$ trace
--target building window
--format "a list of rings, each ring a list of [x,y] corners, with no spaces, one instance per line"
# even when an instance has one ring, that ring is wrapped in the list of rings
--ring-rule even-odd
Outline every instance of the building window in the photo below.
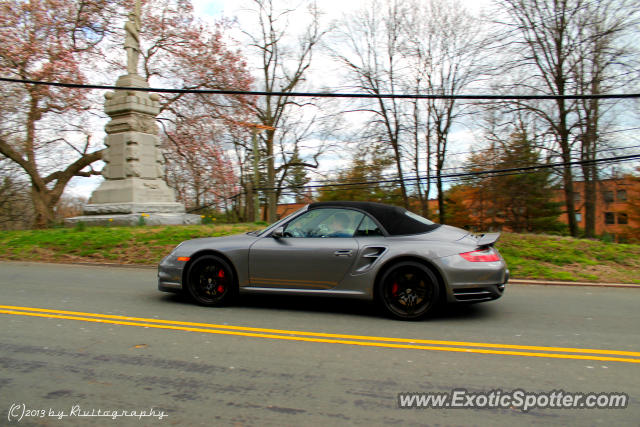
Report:
[[[626,213],[618,213],[618,224],[628,224],[628,217]]]
[[[576,202],[580,202],[581,200],[581,193],[579,192],[574,192],[574,201]]]
[[[604,191],[603,197],[605,202],[608,203],[610,203],[614,201],[614,192],[612,191]]]
[[[620,201],[626,201],[627,199],[627,194],[626,190],[617,190],[617,200]]]
[[[615,224],[615,214],[612,212],[605,212],[605,224]]]
[[[575,219],[577,223],[578,221],[578,223],[582,221],[582,214],[580,212],[576,212],[575,215]]]

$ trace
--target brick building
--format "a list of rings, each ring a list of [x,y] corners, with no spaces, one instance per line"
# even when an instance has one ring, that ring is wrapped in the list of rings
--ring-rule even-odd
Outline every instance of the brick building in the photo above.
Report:
[[[636,210],[640,195],[640,181],[629,177],[601,180],[597,183],[596,200],[596,212],[595,231],[597,235],[610,235],[615,241],[624,241],[640,237],[640,219]],[[574,182],[574,198],[576,209],[575,215],[579,227],[584,228],[585,224],[584,182]],[[559,218],[561,222],[568,223],[567,214],[563,213]],[[559,191],[558,196],[559,201],[564,201],[564,194]]]

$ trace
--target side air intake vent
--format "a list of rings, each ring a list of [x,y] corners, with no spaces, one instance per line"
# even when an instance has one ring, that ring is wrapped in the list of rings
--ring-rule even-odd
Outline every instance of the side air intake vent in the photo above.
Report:
[[[386,252],[387,248],[383,247],[372,246],[370,247],[365,247],[362,251],[356,265],[355,270],[358,274],[367,270]]]

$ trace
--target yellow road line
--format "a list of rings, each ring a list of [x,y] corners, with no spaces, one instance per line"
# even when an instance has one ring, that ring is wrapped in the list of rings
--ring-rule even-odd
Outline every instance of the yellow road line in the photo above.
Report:
[[[166,324],[143,323],[119,320],[112,320],[105,318],[95,318],[54,314],[55,310],[47,310],[47,312],[33,312],[0,309],[0,313],[14,315],[74,320],[99,323],[162,329],[229,335],[298,341],[355,345],[373,347],[378,347],[456,352],[537,357],[565,359],[609,361],[631,363],[640,363],[640,359],[614,357],[583,355],[525,352],[493,350],[472,348],[427,346],[411,344],[396,344],[384,342],[374,342],[346,340],[313,338],[309,337],[280,335],[201,328],[178,326]],[[540,347],[548,350],[553,347]],[[149,321],[157,319],[146,319]],[[374,339],[376,337],[368,337]]]
[[[120,320],[200,327],[255,332],[262,332],[275,334],[298,335],[312,337],[335,338],[354,340],[361,340],[417,344],[429,344],[453,346],[478,347],[505,349],[542,351],[591,354],[614,355],[640,357],[640,352],[597,349],[555,347],[486,343],[418,339],[408,338],[399,338],[357,335],[336,334],[262,328],[215,324],[166,320],[82,312],[26,307],[0,305],[0,309],[16,310],[71,315],[95,317]]]

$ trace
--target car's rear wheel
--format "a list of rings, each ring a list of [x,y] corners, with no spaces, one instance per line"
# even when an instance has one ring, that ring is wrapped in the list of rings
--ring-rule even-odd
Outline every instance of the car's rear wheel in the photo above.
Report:
[[[194,260],[188,269],[187,278],[187,289],[189,294],[198,304],[206,306],[218,306],[228,303],[235,295],[237,291],[234,273],[229,264],[223,259],[213,255],[204,255]]]
[[[395,318],[406,320],[415,320],[423,318],[433,311],[438,302],[439,296],[438,280],[430,269],[421,263],[412,261],[404,261],[391,266],[382,276],[378,283],[377,290],[378,300],[386,313]]]

